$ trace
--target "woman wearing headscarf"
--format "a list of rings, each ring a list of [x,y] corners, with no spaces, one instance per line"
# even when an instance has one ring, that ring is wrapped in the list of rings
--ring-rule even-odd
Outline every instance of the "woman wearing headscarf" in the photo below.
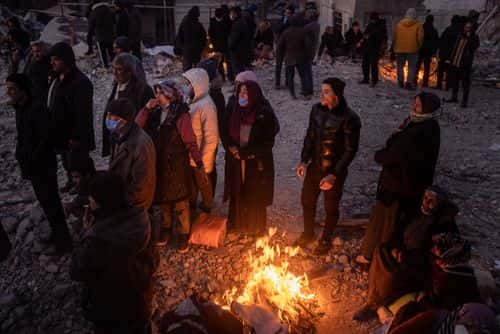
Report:
[[[371,215],[369,225],[366,231],[361,248],[361,256],[357,257],[358,262],[368,263],[372,257],[374,249],[383,242],[400,241],[405,227],[403,221],[407,222],[416,214],[425,190],[432,185],[440,146],[440,126],[436,119],[440,114],[440,99],[435,94],[423,92],[415,96],[415,101],[409,116],[397,130],[393,132],[387,141],[386,146],[375,153],[375,161],[383,167],[379,179],[376,198],[376,203]]]
[[[274,145],[275,137],[279,131],[279,123],[269,102],[264,98],[260,86],[254,81],[243,81],[237,86],[235,95],[230,98],[225,116],[222,122],[221,137],[226,153],[224,200],[229,200],[229,226],[247,232],[259,234],[265,232],[266,224],[266,207],[272,204],[274,189],[274,165],[272,149]]]

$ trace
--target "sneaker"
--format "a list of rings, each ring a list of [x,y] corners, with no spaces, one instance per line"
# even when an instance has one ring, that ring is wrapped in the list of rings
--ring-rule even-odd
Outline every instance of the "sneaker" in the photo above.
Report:
[[[362,308],[355,312],[352,319],[360,322],[366,322],[370,320],[376,316],[375,312],[371,306],[367,304],[365,304]]]
[[[319,255],[324,255],[328,253],[328,252],[331,248],[331,240],[329,239],[321,238],[318,243],[318,245],[314,251],[314,254]]]
[[[312,243],[315,239],[314,235],[310,235],[303,233],[302,233],[298,239],[294,242],[294,247],[298,247],[305,248],[308,244]]]
[[[181,235],[179,236],[178,247],[178,252],[180,253],[184,253],[188,252],[189,248],[189,234],[185,234],[187,235]]]
[[[158,240],[156,244],[157,247],[162,247],[166,246],[170,238],[171,234],[171,229],[163,228],[162,230],[161,228],[159,235]]]
[[[467,102],[462,102],[460,106],[462,108],[467,108],[468,106]]]

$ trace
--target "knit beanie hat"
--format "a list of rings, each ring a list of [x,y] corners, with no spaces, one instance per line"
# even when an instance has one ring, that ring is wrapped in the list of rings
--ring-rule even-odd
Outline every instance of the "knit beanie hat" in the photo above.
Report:
[[[49,56],[53,56],[61,59],[66,65],[70,67],[74,67],[76,63],[75,59],[75,55],[71,46],[68,44],[64,42],[59,42],[54,45],[51,49],[49,53]]]
[[[337,78],[331,77],[333,78],[328,78],[323,81],[323,84],[327,84],[330,85],[333,91],[338,98],[340,98],[344,96],[344,94],[345,82],[338,78]]]
[[[118,98],[120,99],[112,100],[109,104],[107,110],[108,114],[114,115],[119,117],[129,122],[133,122],[135,117],[135,109],[131,102],[126,98]]]
[[[119,48],[123,51],[121,52],[129,52],[131,49],[130,41],[128,37],[124,36],[118,36],[114,41],[114,42],[118,48]]]
[[[406,13],[405,16],[406,18],[415,19],[417,18],[417,13],[415,9],[416,8],[409,8]]]
[[[435,94],[426,92],[421,92],[415,97],[419,97],[421,101],[422,105],[422,110],[424,114],[431,114],[438,110],[441,106],[441,102],[439,97]]]
[[[243,71],[238,74],[235,79],[236,82],[242,82],[251,81],[258,82],[256,74],[252,71]]]
[[[89,194],[103,210],[109,210],[122,208],[127,206],[126,187],[123,178],[115,173],[107,171],[99,171],[91,180],[89,186]]]

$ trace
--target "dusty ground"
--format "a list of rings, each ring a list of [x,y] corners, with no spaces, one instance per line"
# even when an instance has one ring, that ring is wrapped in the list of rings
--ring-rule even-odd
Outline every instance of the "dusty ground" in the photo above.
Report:
[[[91,333],[90,325],[82,319],[78,301],[78,285],[70,281],[68,274],[69,257],[59,259],[40,255],[43,248],[38,241],[38,236],[47,232],[47,224],[36,203],[28,183],[21,180],[14,158],[15,125],[13,112],[2,104],[0,111],[0,216],[15,246],[10,258],[0,265],[0,333]],[[470,108],[465,110],[446,104],[441,120],[442,140],[436,183],[449,190],[460,209],[459,224],[462,231],[473,242],[476,258],[480,255],[485,266],[491,268],[500,256],[498,216],[500,212],[500,97],[499,90],[475,86],[472,91]],[[375,89],[357,85],[360,75],[360,64],[340,63],[333,67],[327,65],[315,67],[315,89],[327,76],[338,76],[347,82],[346,92],[348,103],[360,115],[363,124],[360,149],[351,167],[341,207],[345,216],[355,213],[369,213],[373,204],[379,168],[373,161],[374,151],[383,145],[389,134],[407,116],[413,93],[397,89],[391,82],[381,82]],[[241,260],[252,247],[253,241],[230,234],[226,247],[216,251],[194,248],[187,254],[180,255],[171,250],[163,251],[157,284],[156,318],[190,293],[197,291],[210,298],[217,298],[227,287],[240,284],[245,278],[245,262]],[[273,66],[265,66],[257,71],[257,75],[267,97],[275,109],[281,124],[281,130],[274,150],[276,165],[276,188],[274,205],[269,209],[269,225],[279,226],[280,232],[288,232],[277,241],[283,244],[291,243],[302,229],[300,199],[301,181],[294,175],[294,169],[299,161],[301,146],[311,106],[316,101],[291,100],[285,90],[273,90]],[[351,261],[357,254],[362,230],[337,229],[338,246],[326,257],[314,257],[309,251],[301,252],[297,260],[292,263],[292,270],[302,272],[328,264],[336,264],[343,272],[312,284],[325,315],[317,326],[318,333],[366,333],[377,326],[375,322],[362,326],[351,321],[352,313],[361,306],[366,295],[366,273]],[[94,75],[96,136],[100,137],[103,107],[110,90],[111,78],[109,74]],[[222,148],[218,156],[219,181],[216,212],[225,213],[226,207],[221,201],[223,155]],[[107,162],[95,155],[98,166],[104,168]],[[80,65],[89,71],[88,63],[84,61]],[[3,81],[5,72],[0,77]]]

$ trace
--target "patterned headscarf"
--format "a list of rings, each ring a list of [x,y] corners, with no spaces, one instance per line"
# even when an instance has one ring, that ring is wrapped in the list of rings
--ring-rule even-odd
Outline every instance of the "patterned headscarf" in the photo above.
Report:
[[[164,95],[169,98],[173,102],[182,102],[190,104],[194,95],[192,87],[184,78],[179,76],[177,77],[161,81],[153,87],[155,92],[159,89],[162,93]]]
[[[456,233],[443,233],[437,235],[433,237],[433,248],[432,252],[440,261],[443,266],[446,267],[467,263],[471,257],[471,247],[470,243],[466,240],[462,238]]]

